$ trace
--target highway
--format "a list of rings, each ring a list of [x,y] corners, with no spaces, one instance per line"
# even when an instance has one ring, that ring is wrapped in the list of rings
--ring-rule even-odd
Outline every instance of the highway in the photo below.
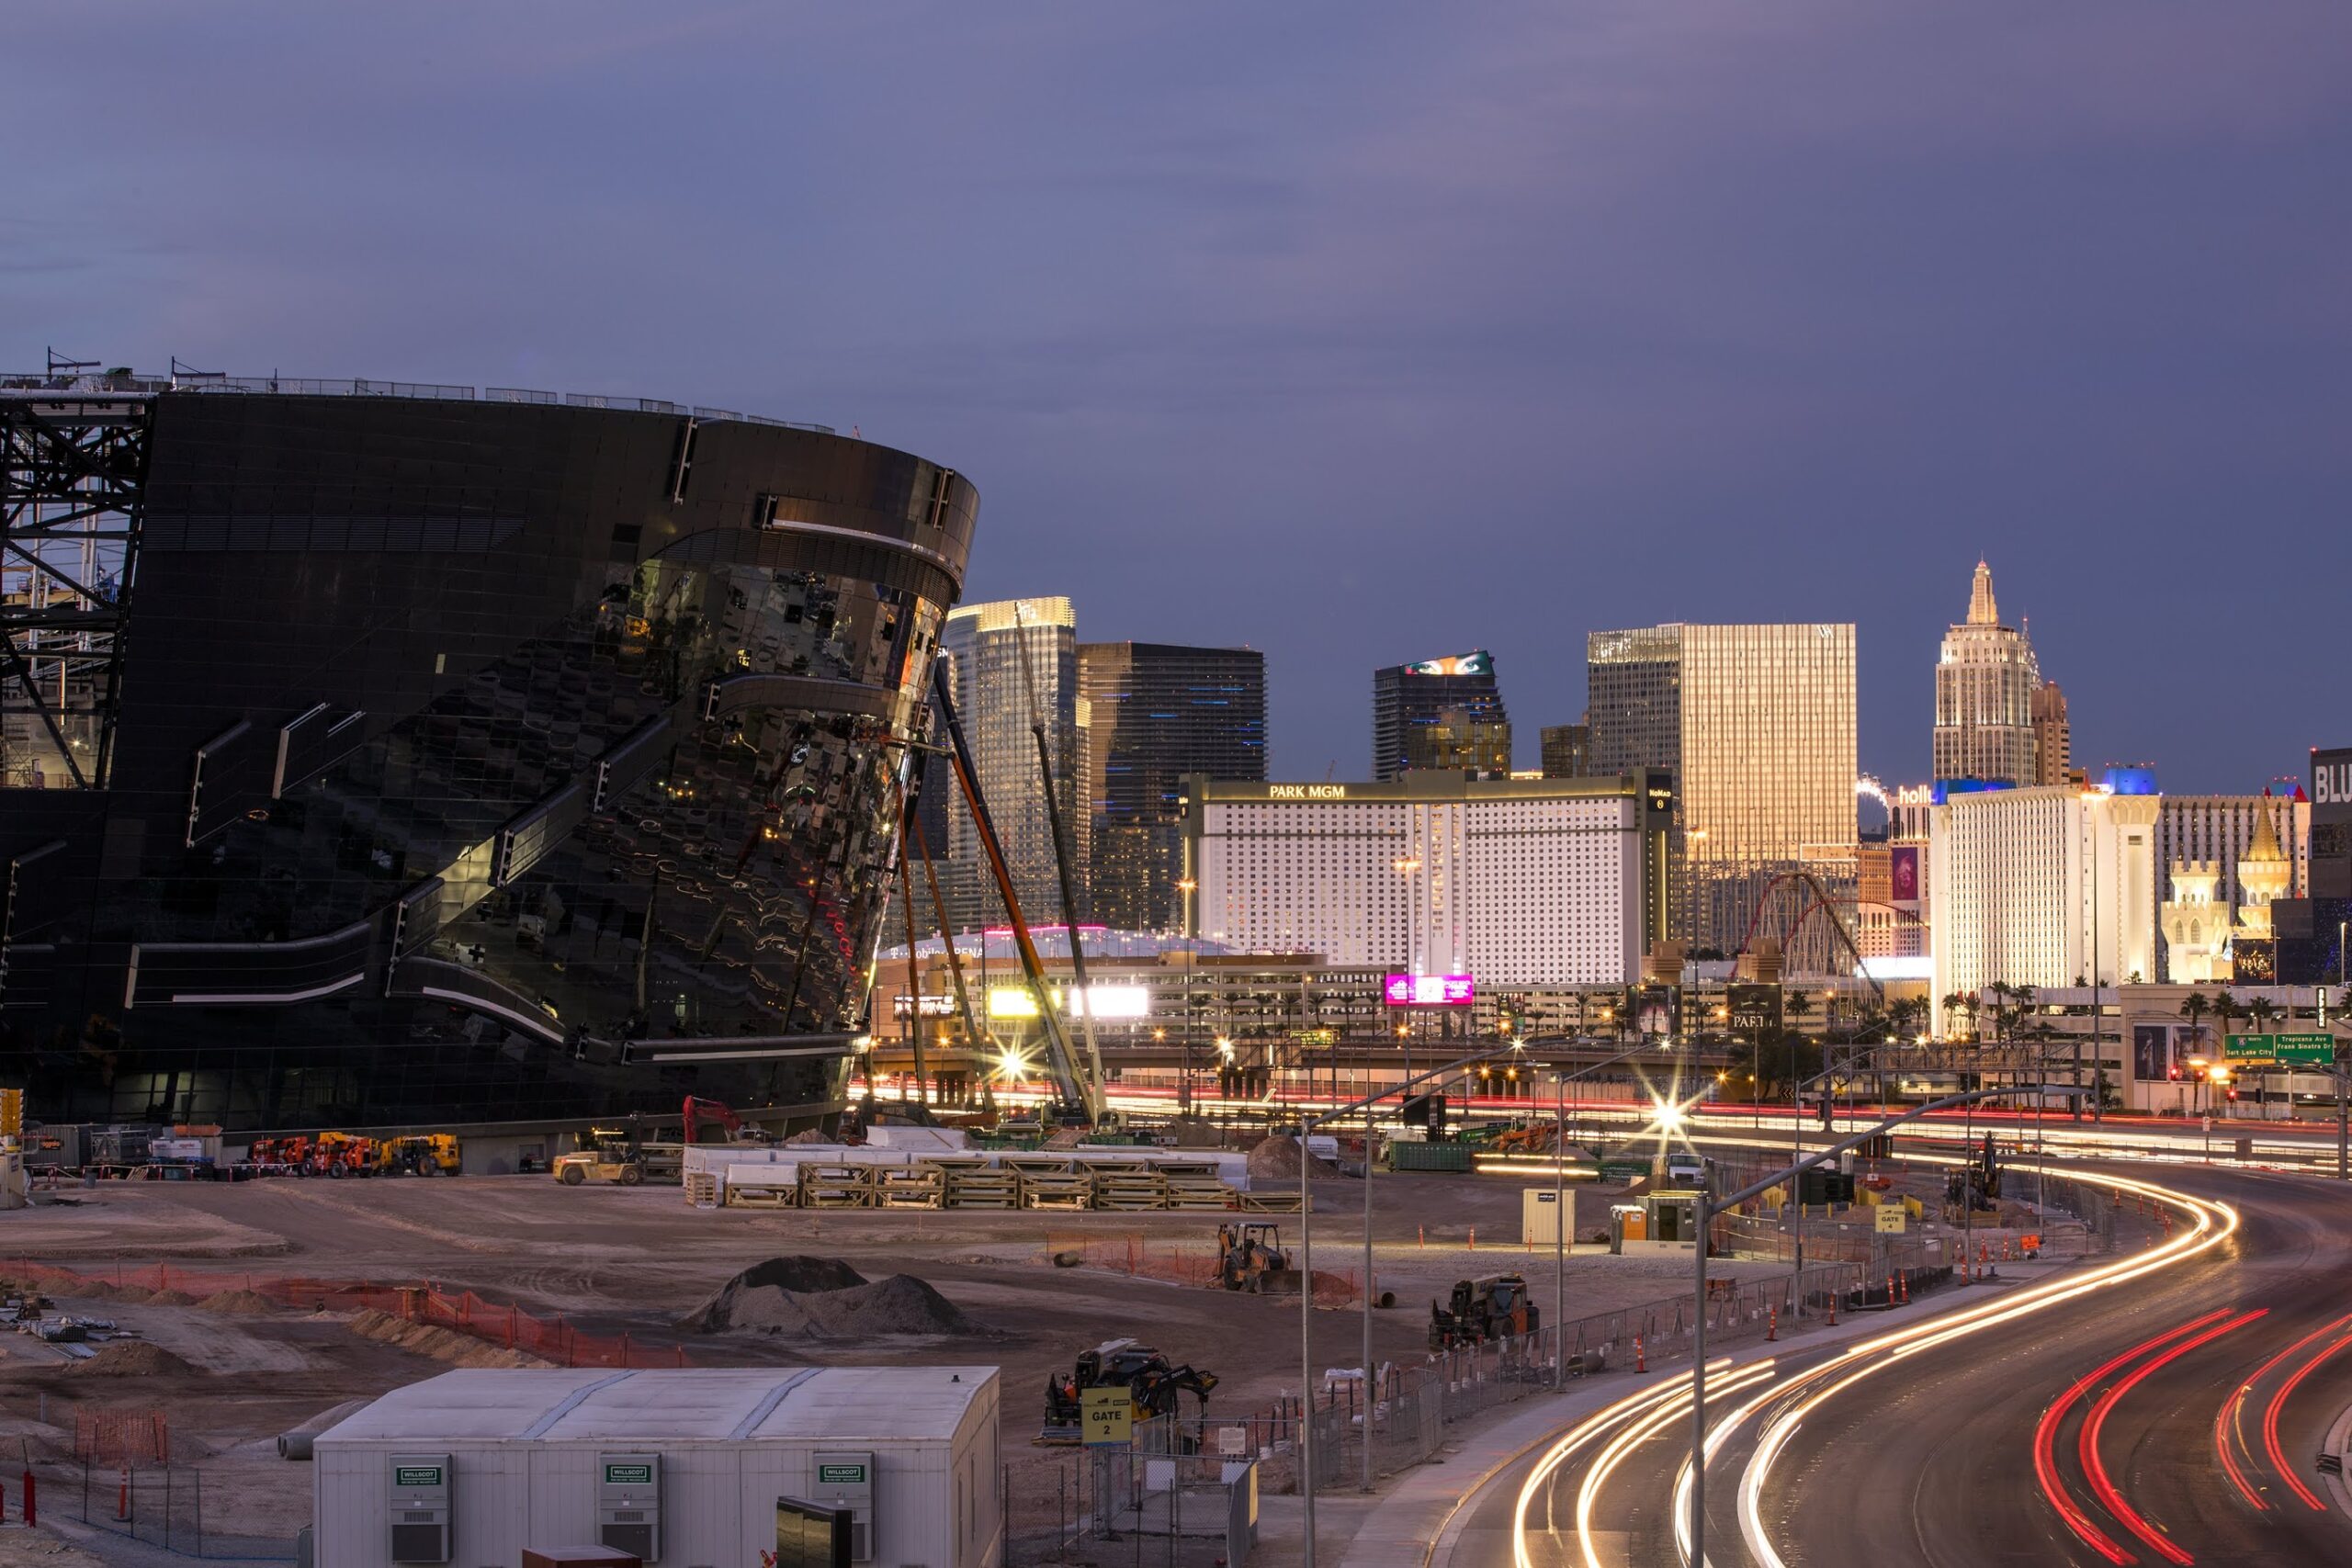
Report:
[[[2352,1400],[2352,1194],[2307,1178],[2237,1170],[2068,1162],[2066,1174],[2087,1179],[2166,1189],[2177,1221],[2168,1239],[2015,1284],[1968,1287],[1957,1306],[1860,1339],[1769,1357],[1757,1346],[1710,1371],[1707,1561],[1720,1568],[1863,1564],[2332,1564],[2352,1561],[2352,1524],[2312,1464],[2327,1428]],[[1465,1500],[1460,1550],[1432,1568],[1598,1568],[1687,1562],[1672,1498],[1686,1476],[1690,1427],[1688,1373],[1656,1380],[1489,1478]]]

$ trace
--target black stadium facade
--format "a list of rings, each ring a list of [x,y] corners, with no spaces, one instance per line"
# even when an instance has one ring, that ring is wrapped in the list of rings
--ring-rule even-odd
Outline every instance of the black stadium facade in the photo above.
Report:
[[[396,384],[150,379],[0,378],[0,1081],[26,1084],[42,1119],[217,1122],[232,1128],[537,1121],[674,1109],[685,1091],[813,1118],[840,1106],[883,916],[939,628],[960,589],[978,497],[952,469],[825,430],[658,403]]]

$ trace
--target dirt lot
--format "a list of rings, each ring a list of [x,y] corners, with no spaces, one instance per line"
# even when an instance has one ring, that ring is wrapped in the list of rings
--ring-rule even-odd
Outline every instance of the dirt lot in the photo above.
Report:
[[[74,1202],[0,1215],[0,1257],[55,1261],[103,1279],[160,1263],[266,1285],[276,1276],[439,1285],[655,1347],[684,1346],[697,1364],[883,1364],[951,1360],[1000,1366],[1015,1528],[1054,1518],[1054,1494],[1072,1450],[1034,1447],[1046,1377],[1102,1339],[1129,1334],[1219,1376],[1213,1414],[1260,1410],[1299,1385],[1295,1305],[1088,1268],[1053,1268],[1048,1254],[1078,1237],[1209,1246],[1216,1214],[692,1210],[677,1188],[563,1188],[542,1177],[447,1179],[115,1185],[67,1193]],[[202,1469],[208,1530],[233,1516],[238,1535],[283,1538],[309,1517],[309,1469],[275,1459],[274,1437],[323,1409],[445,1370],[444,1361],[354,1333],[347,1314],[260,1307],[237,1314],[191,1305],[92,1299],[60,1305],[116,1318],[186,1363],[185,1369],[109,1379],[61,1364],[58,1351],[28,1337],[0,1338],[0,1446],[17,1437],[53,1461],[52,1496],[71,1495],[81,1472],[70,1464],[74,1406],[167,1409],[175,1462]],[[1519,1185],[1487,1178],[1408,1174],[1375,1178],[1376,1276],[1398,1304],[1375,1315],[1375,1354],[1408,1365],[1422,1359],[1429,1301],[1464,1275],[1526,1269],[1548,1310],[1552,1258],[1517,1248]],[[741,1269],[793,1253],[841,1259],[871,1280],[903,1272],[923,1279],[978,1325],[954,1337],[694,1334],[678,1323]],[[1570,1316],[1672,1295],[1688,1264],[1592,1256],[1590,1247],[1567,1266]],[[1362,1270],[1360,1181],[1318,1183],[1315,1267],[1351,1274]],[[1317,1367],[1353,1363],[1359,1328],[1354,1312],[1317,1313]],[[1579,1231],[1600,1224],[1600,1191],[1579,1189]],[[1298,1216],[1278,1216],[1285,1243],[1296,1246]]]

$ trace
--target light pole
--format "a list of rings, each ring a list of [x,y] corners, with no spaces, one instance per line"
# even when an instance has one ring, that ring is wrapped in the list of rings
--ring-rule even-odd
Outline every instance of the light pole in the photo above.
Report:
[[[1706,1416],[1704,1332],[1706,1314],[1708,1239],[1712,1220],[1784,1179],[1793,1181],[1803,1172],[1896,1126],[1938,1111],[2012,1090],[1979,1089],[1935,1100],[1888,1119],[1761,1179],[1736,1192],[1719,1199],[1709,1194],[1703,1182],[1694,1206],[1697,1217],[1695,1254],[1691,1447],[1689,1463],[1691,1476],[1689,1562],[1706,1563],[1704,1497]],[[1658,1124],[1669,1131],[1680,1122],[1679,1107],[1668,1107]]]
[[[1300,1262],[1302,1272],[1299,1340],[1302,1393],[1299,1430],[1300,1485],[1305,1503],[1305,1568],[1315,1568],[1315,1473],[1312,1388],[1311,1314],[1313,1309],[1311,1158],[1306,1140],[1313,1125],[1355,1110],[1365,1110],[1368,1127],[1371,1121],[1370,1107],[1392,1092],[1401,1097],[1420,1084],[1442,1078],[1458,1070],[1526,1049],[1521,1041],[1464,1056],[1405,1080],[1392,1089],[1377,1089],[1319,1118],[1309,1117],[1302,1106],[1298,1137],[1301,1155],[1300,1192]],[[1365,1446],[1369,1450],[1371,1405],[1369,1397],[1372,1370],[1368,1350],[1374,1285],[1367,1269],[1363,1299],[1365,1351]],[[1575,1078],[1620,1063],[1647,1048],[1640,1044],[1566,1076]],[[1368,1201],[1364,1212],[1366,1256],[1370,1257],[1370,1208]]]

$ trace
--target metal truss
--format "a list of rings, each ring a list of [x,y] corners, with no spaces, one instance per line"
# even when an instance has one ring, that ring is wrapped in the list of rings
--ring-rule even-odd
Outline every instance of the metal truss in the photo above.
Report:
[[[107,390],[0,389],[0,784],[104,788],[110,771],[127,620],[143,514],[153,404],[148,396]]]

